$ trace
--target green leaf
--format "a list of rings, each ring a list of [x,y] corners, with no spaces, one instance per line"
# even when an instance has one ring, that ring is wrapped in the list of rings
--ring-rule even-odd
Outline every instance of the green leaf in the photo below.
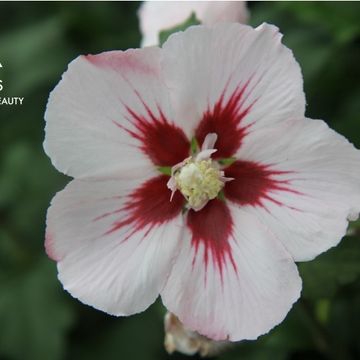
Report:
[[[31,248],[38,253],[38,251],[43,251],[42,239],[43,241],[45,223],[44,218],[45,212],[54,193],[62,188],[64,183],[65,177],[59,174],[51,165],[49,160],[44,153],[29,143],[20,141],[18,142],[14,141],[11,147],[8,147],[0,161],[0,209],[6,210],[6,222],[3,226],[11,234],[12,240],[16,242],[23,251],[29,250]]]
[[[300,351],[303,349],[308,349],[312,344],[311,334],[308,328],[308,324],[304,320],[304,315],[301,307],[298,303],[296,303],[283,322],[274,328],[268,333],[260,337],[255,341],[243,341],[239,343],[235,343],[233,348],[221,355],[219,360],[267,360],[271,359],[282,360],[290,359],[289,354],[294,351]]]
[[[284,3],[279,5],[284,9],[291,10],[298,19],[305,24],[310,25],[316,24],[330,33],[338,43],[344,43],[350,42],[360,34],[360,26],[357,15],[360,10],[360,5],[355,3],[351,6],[345,6],[340,2],[323,2],[325,3],[314,2],[304,3],[300,2],[296,4],[288,4]]]
[[[193,12],[187,20],[181,24],[178,25],[169,29],[162,30],[159,34],[160,46],[162,46],[166,40],[167,40],[170,35],[177,32],[186,30],[188,27],[201,24],[199,20],[196,17],[195,13]]]
[[[221,165],[225,166],[229,166],[235,162],[236,160],[236,158],[234,157],[228,157],[230,158],[225,158],[221,159],[218,161]]]
[[[196,154],[199,150],[200,148],[197,140],[194,136],[191,140],[191,153],[192,155]]]
[[[103,331],[99,332],[95,329],[90,333],[90,337],[84,338],[82,343],[76,343],[76,348],[71,350],[74,359],[98,360],[101,359],[111,360],[134,359],[159,360],[164,358],[165,351],[163,345],[164,340],[163,323],[163,308],[158,300],[157,302],[144,312],[127,318],[122,318],[112,319],[112,325],[108,327]],[[110,321],[110,317],[108,317],[108,324]]]
[[[26,96],[35,90],[39,86],[45,84],[53,77],[59,77],[69,59],[69,50],[65,41],[65,30],[63,22],[57,17],[36,22],[28,26],[3,34],[0,38],[0,51],[3,68],[2,73],[2,79],[5,85],[2,96]]]
[[[357,233],[360,229],[360,219],[359,219],[355,221],[353,221],[349,223],[348,234],[352,235]]]
[[[217,197],[219,200],[224,201],[226,200],[225,197],[224,191],[222,190],[218,193]]]
[[[170,176],[171,176],[171,171],[172,173],[171,167],[164,166],[164,167],[159,166],[158,168],[157,166],[158,171],[162,173],[163,174]]]
[[[330,301],[327,299],[319,299],[315,304],[315,309],[316,317],[320,323],[321,323],[325,324],[328,320],[330,309]]]
[[[0,321],[2,330],[0,334],[0,355],[10,359],[21,360],[25,359],[30,360],[49,359],[53,360],[62,359],[64,354],[65,335],[72,323],[73,314],[63,297],[63,292],[56,277],[55,266],[48,260],[42,259],[31,267],[20,273],[2,279],[0,285]]]
[[[339,286],[349,284],[356,280],[360,275],[360,249],[359,238],[353,237],[346,237],[338,246],[321,255],[316,259],[312,261],[299,264],[300,273],[303,280],[303,297],[310,299],[317,299],[333,296]]]

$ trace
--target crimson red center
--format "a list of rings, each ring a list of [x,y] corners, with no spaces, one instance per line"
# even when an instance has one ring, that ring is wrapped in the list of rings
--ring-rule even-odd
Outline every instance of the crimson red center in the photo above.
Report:
[[[274,193],[293,191],[288,181],[280,180],[279,176],[287,173],[273,170],[269,165],[239,159],[224,169],[226,177],[235,179],[225,184],[224,190],[225,200],[213,199],[201,210],[197,212],[190,210],[184,213],[185,223],[191,234],[191,240],[194,250],[194,261],[201,251],[205,268],[211,263],[222,275],[224,267],[230,264],[236,271],[232,253],[233,229],[237,219],[233,219],[228,201],[235,206],[250,206],[265,207],[269,201],[279,206],[284,206],[274,197]],[[119,121],[114,121],[121,131],[125,131],[138,141],[140,150],[144,152],[156,166],[171,167],[187,158],[190,154],[190,143],[182,130],[166,117],[158,106],[155,114],[136,92],[144,107],[143,113],[139,114],[127,107],[126,119],[134,126],[131,130],[121,125]],[[106,234],[113,233],[125,226],[131,226],[132,230],[123,242],[136,232],[144,231],[144,241],[147,241],[146,235],[155,228],[173,220],[184,211],[185,200],[179,192],[175,193],[174,199],[170,202],[170,192],[166,185],[169,177],[165,175],[160,175],[142,184],[138,189],[128,195],[128,200],[124,207],[117,211],[127,213],[125,220],[115,221]],[[225,91],[213,107],[206,110],[195,131],[195,136],[200,146],[208,133],[215,133],[219,136],[216,145],[215,159],[232,157],[236,154],[248,133],[249,126],[243,125],[244,120],[251,110],[251,106],[244,107],[244,95],[247,84],[235,90],[233,94],[225,101]]]

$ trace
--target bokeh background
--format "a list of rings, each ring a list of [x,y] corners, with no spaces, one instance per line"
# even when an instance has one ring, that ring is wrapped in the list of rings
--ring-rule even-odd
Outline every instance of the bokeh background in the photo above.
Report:
[[[160,301],[141,314],[127,318],[115,318],[95,310],[71,298],[62,288],[56,277],[56,266],[45,255],[43,246],[46,210],[51,199],[69,180],[54,169],[43,151],[44,123],[43,116],[48,96],[71,60],[79,55],[139,46],[140,40],[136,12],[140,2],[56,3],[32,3],[0,2],[0,77],[5,87],[0,96],[25,96],[24,105],[15,107],[0,107],[0,360],[60,360],[67,359],[106,360],[121,359],[160,360],[170,358],[163,349],[163,333],[162,320],[164,312]],[[250,4],[252,26],[266,21],[278,25],[284,34],[284,42],[292,49],[303,70],[308,107],[307,116],[324,119],[360,149],[360,4],[343,2],[255,2]],[[360,359],[360,232],[355,223],[339,246],[311,262],[299,264],[304,286],[302,297],[288,315],[285,321],[268,334],[253,342],[244,342],[218,358],[225,360],[266,359]],[[175,354],[172,359],[186,359],[181,354]]]

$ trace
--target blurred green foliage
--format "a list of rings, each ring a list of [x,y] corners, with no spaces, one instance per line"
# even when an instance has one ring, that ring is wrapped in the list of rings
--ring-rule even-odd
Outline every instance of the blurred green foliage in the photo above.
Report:
[[[53,195],[69,180],[54,169],[42,149],[44,121],[43,116],[48,95],[71,60],[80,54],[97,53],[107,50],[137,47],[140,41],[136,13],[139,2],[107,3],[24,3],[0,2],[0,61],[3,66],[0,73],[5,88],[1,96],[25,96],[23,107],[1,107],[0,112],[0,360],[122,359],[160,360],[168,358],[163,349],[162,308],[159,301],[144,313],[128,318],[114,318],[79,303],[63,291],[56,277],[56,267],[45,255],[43,245],[46,209]],[[276,24],[284,34],[284,42],[292,49],[303,70],[309,117],[325,119],[330,125],[360,148],[360,4],[340,2],[263,2],[251,4],[251,25],[257,25],[264,22]],[[304,283],[303,295],[283,323],[255,342],[244,342],[219,357],[223,360],[312,359],[360,359],[360,235],[358,222],[352,229],[352,235],[345,238],[338,247],[299,267]],[[175,354],[172,359],[184,359],[183,355]]]
[[[186,30],[188,27],[201,24],[201,22],[196,18],[196,14],[193,12],[189,17],[189,18],[185,20],[182,24],[176,26],[169,29],[165,29],[160,31],[159,36],[159,43],[161,47],[166,41],[170,35],[177,32]]]

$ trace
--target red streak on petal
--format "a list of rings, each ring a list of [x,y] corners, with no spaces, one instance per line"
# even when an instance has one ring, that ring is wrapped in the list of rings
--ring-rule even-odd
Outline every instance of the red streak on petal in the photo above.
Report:
[[[249,112],[252,106],[244,107],[244,94],[249,84],[249,80],[242,87],[238,87],[225,103],[225,90],[212,109],[208,109],[204,114],[202,119],[195,133],[195,135],[200,145],[202,144],[205,138],[208,133],[215,133],[219,136],[214,147],[218,150],[214,155],[214,158],[226,158],[234,155],[241,145],[243,139],[247,133],[248,126],[241,126],[241,122]]]
[[[128,50],[126,51],[116,51],[106,52],[96,55],[88,55],[84,57],[90,63],[98,67],[111,69],[121,74],[123,78],[131,87],[135,95],[139,100],[143,107],[144,112],[138,113],[122,102],[126,109],[127,113],[122,115],[133,125],[130,129],[124,126],[123,121],[113,120],[116,125],[141,142],[140,148],[152,161],[156,166],[172,166],[182,161],[189,156],[190,144],[182,129],[169,122],[162,111],[158,106],[155,113],[144,100],[139,92],[126,77],[127,70],[138,74],[160,76],[157,67],[152,67],[143,61],[144,54],[140,54],[142,50]]]
[[[104,216],[97,217],[94,221],[111,214],[122,213],[127,215],[122,219],[113,223],[112,226],[105,234],[110,234],[126,226],[131,226],[131,232],[123,239],[126,240],[136,232],[145,229],[147,230],[145,236],[153,228],[169,221],[176,217],[182,210],[184,203],[184,198],[179,192],[175,193],[171,203],[170,198],[171,193],[167,186],[168,177],[164,175],[150,179],[129,195],[128,199],[123,208],[111,213],[104,214]]]
[[[182,130],[168,121],[162,111],[158,109],[159,114],[157,117],[144,102],[143,104],[146,110],[146,115],[144,116],[138,114],[128,107],[126,107],[129,114],[129,119],[134,126],[136,130],[134,131],[127,129],[126,130],[129,134],[141,142],[141,149],[152,161],[156,166],[172,166],[182,161],[189,156],[190,144],[187,138]]]
[[[282,191],[300,194],[295,190],[291,189],[289,181],[276,179],[276,175],[282,175],[290,172],[271,170],[270,166],[256,163],[256,162],[238,160],[225,169],[226,176],[235,179],[226,183],[224,190],[226,198],[243,206],[248,205],[265,207],[263,201],[268,200],[282,206],[284,204],[273,198],[272,193]]]
[[[203,209],[197,212],[190,210],[187,219],[187,224],[192,233],[192,244],[195,249],[195,256],[197,255],[200,245],[203,245],[204,249],[204,264],[207,268],[210,259],[210,257],[216,267],[219,271],[222,277],[223,271],[228,261],[231,263],[235,271],[238,271],[232,255],[230,243],[229,241],[232,236],[233,224],[232,218],[229,209],[223,201],[216,199],[214,199],[207,204]]]

